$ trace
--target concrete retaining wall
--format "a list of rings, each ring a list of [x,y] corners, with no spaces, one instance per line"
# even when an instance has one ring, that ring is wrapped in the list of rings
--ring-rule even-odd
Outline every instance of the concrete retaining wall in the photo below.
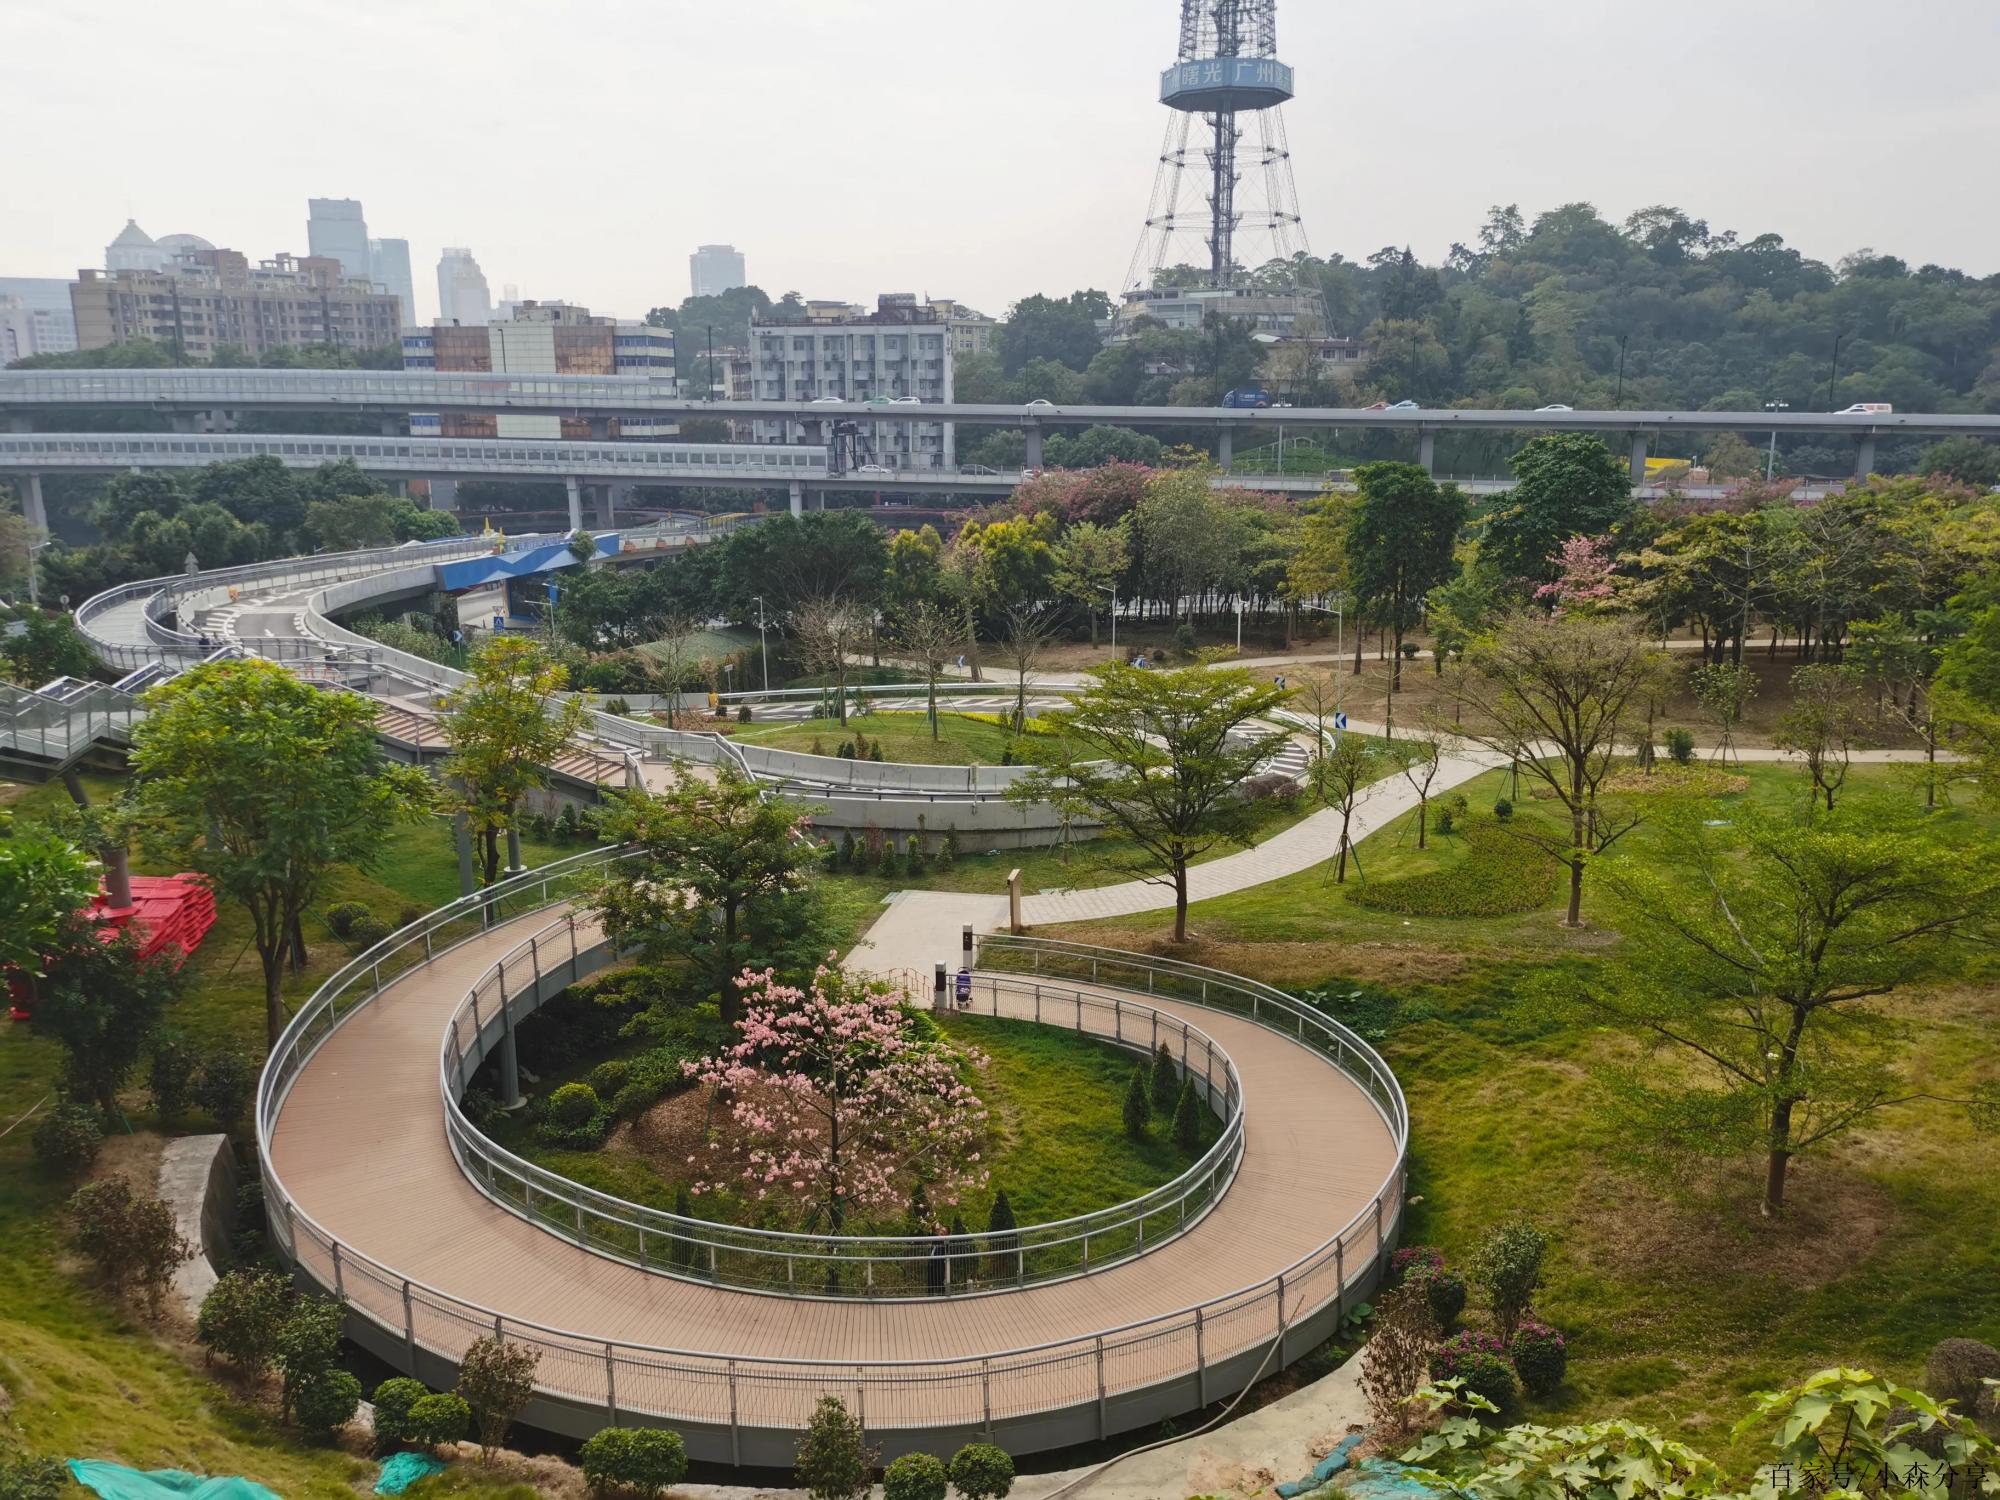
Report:
[[[218,1134],[172,1138],[165,1143],[159,1171],[159,1196],[173,1212],[178,1230],[196,1249],[195,1256],[176,1270],[172,1283],[173,1294],[191,1318],[198,1315],[201,1303],[230,1262],[230,1237],[234,1219],[238,1175],[236,1158],[227,1135]]]

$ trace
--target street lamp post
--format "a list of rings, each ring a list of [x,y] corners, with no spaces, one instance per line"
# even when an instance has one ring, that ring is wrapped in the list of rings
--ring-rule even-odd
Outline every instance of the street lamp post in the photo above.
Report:
[[[1767,452],[1766,482],[1770,482],[1774,476],[1776,431],[1775,427],[1771,430]],[[1770,401],[1763,404],[1766,411],[1783,411],[1789,409],[1789,403],[1782,401]]]
[[[768,648],[765,630],[766,626],[763,596],[752,596],[758,607],[758,626],[760,638],[760,653],[762,661],[762,683],[764,691],[769,692],[768,657]]]

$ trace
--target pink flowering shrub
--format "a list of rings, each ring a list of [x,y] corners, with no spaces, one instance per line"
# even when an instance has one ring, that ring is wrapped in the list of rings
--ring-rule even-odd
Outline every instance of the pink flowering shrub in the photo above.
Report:
[[[711,1167],[695,1193],[732,1186],[751,1202],[788,1196],[799,1205],[804,1226],[839,1232],[847,1223],[902,1209],[920,1181],[933,1202],[955,1204],[963,1192],[987,1181],[979,1149],[988,1112],[963,1076],[964,1067],[984,1064],[981,1054],[958,1051],[916,1025],[908,990],[883,981],[859,979],[822,964],[806,989],[780,984],[771,970],[742,973],[743,1008],[734,1045],[685,1068],[691,1079],[720,1091],[739,1137],[732,1145],[710,1139]]]
[[[1611,606],[1619,589],[1609,537],[1574,536],[1565,540],[1549,560],[1557,569],[1558,575],[1554,582],[1542,585],[1535,590],[1535,598],[1550,605],[1554,614],[1590,614],[1603,612]]]

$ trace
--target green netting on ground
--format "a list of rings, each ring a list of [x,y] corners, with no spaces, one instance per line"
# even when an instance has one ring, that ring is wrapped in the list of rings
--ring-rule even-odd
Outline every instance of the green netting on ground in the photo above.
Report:
[[[106,1500],[282,1500],[272,1490],[241,1477],[208,1477],[177,1470],[140,1471],[103,1461],[70,1460],[68,1466],[76,1482]]]
[[[373,1493],[383,1495],[401,1495],[412,1485],[424,1478],[445,1468],[444,1463],[428,1455],[412,1452],[399,1452],[383,1461]]]

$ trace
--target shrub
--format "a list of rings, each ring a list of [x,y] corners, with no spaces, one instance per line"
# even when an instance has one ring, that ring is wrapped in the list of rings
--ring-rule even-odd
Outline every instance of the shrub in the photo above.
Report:
[[[587,1124],[601,1107],[597,1092],[590,1084],[574,1082],[559,1087],[549,1097],[545,1106],[546,1115],[554,1123],[566,1129],[572,1129]]]
[[[623,697],[609,697],[603,705],[603,711],[608,714],[616,716],[624,716],[629,715],[631,710],[628,700]]]
[[[1432,1380],[1459,1379],[1465,1388],[1482,1396],[1504,1411],[1516,1394],[1516,1375],[1505,1354],[1505,1347],[1500,1338],[1488,1332],[1468,1330],[1448,1339],[1431,1358],[1428,1371]]]
[[[1536,909],[1555,897],[1559,867],[1540,852],[1499,831],[1492,823],[1470,822],[1465,827],[1466,850],[1463,856],[1442,869],[1349,887],[1348,900],[1357,906],[1412,916],[1447,917],[1493,916]]]
[[[1151,1109],[1145,1068],[1135,1067],[1129,1081],[1123,1102],[1123,1124],[1126,1135],[1134,1140],[1144,1140],[1149,1132]]]
[[[821,1397],[796,1448],[795,1478],[813,1500],[847,1500],[867,1492],[873,1456],[864,1444],[861,1426],[838,1397]]]
[[[844,835],[840,844],[837,859],[838,867],[850,870],[855,869],[857,856],[857,843],[851,828]]]
[[[1197,637],[1191,622],[1183,621],[1174,629],[1173,648],[1184,656],[1192,657],[1197,649]]]
[[[939,1459],[929,1453],[913,1452],[898,1457],[887,1466],[883,1476],[883,1500],[945,1500],[948,1484],[946,1465]]]
[[[149,1090],[159,1122],[164,1126],[178,1120],[192,1103],[194,1075],[198,1064],[198,1054],[190,1042],[179,1033],[163,1029],[152,1038],[149,1074]]]
[[[428,1393],[416,1400],[410,1408],[408,1418],[408,1441],[433,1447],[463,1441],[472,1427],[472,1413],[465,1399],[454,1393]]]
[[[1504,797],[1500,797],[1494,804],[1493,811],[1496,818],[1505,821],[1513,816],[1514,808],[1512,802]]]
[[[1474,1266],[1474,1276],[1486,1293],[1489,1306],[1504,1335],[1510,1337],[1529,1306],[1539,1285],[1548,1242],[1546,1235],[1523,1221],[1501,1227],[1489,1237]]]
[[[252,1065],[240,1052],[225,1046],[215,1048],[205,1053],[193,1089],[194,1101],[225,1133],[234,1131],[242,1119],[254,1090],[256,1075]]]
[[[362,1390],[359,1380],[346,1370],[331,1368],[320,1372],[304,1383],[296,1393],[293,1408],[297,1424],[306,1431],[324,1434],[343,1426],[353,1418],[361,1400]]]
[[[1406,1283],[1421,1289],[1432,1315],[1442,1330],[1449,1330],[1463,1311],[1467,1300],[1467,1288],[1463,1278],[1441,1264],[1427,1265],[1412,1269]]]
[[[912,877],[918,877],[924,874],[927,862],[921,841],[917,836],[911,835],[905,841],[905,859],[907,871]]]
[[[883,838],[878,857],[878,867],[881,874],[894,875],[897,865],[897,853],[894,838]]]
[[[382,1382],[376,1387],[371,1399],[374,1415],[374,1427],[379,1447],[385,1448],[414,1440],[410,1417],[415,1404],[432,1394],[422,1382],[408,1377],[393,1377]]]
[[[0,1500],[58,1500],[69,1492],[69,1469],[59,1460],[10,1450],[6,1445],[0,1445]]]
[[[427,915],[428,910],[424,905],[413,903],[406,903],[399,908],[396,920],[398,929],[406,928],[420,920]]]
[[[1389,1270],[1389,1286],[1401,1286],[1409,1275],[1421,1266],[1440,1267],[1445,1264],[1442,1252],[1431,1246],[1419,1245],[1399,1248],[1392,1254]]]
[[[578,1458],[587,1481],[597,1493],[616,1490],[654,1497],[684,1478],[688,1465],[683,1441],[676,1432],[659,1429],[604,1428],[583,1444]]]
[[[949,1464],[949,1480],[965,1500],[1002,1500],[1011,1490],[1015,1477],[1015,1468],[1011,1457],[1002,1449],[992,1444],[972,1443],[964,1446],[954,1455]]]
[[[162,1290],[175,1268],[192,1256],[194,1250],[178,1231],[170,1208],[154,1196],[136,1194],[124,1178],[112,1178],[84,1185],[69,1199],[68,1208],[72,1245],[92,1263],[103,1282],[117,1289],[137,1288],[150,1306],[157,1306]]]
[[[488,1458],[501,1445],[514,1419],[532,1395],[538,1355],[528,1347],[484,1336],[469,1346],[461,1360],[456,1392],[465,1401],[477,1426],[483,1458]]]
[[[2000,1351],[1985,1343],[1965,1338],[1948,1338],[1936,1344],[1927,1356],[1924,1368],[1924,1390],[1935,1398],[1953,1400],[1960,1414],[1969,1415],[1980,1409],[1980,1401],[1990,1393],[1984,1382],[1989,1379],[2000,1379]]]
[[[1019,1269],[1016,1256],[1018,1237],[1013,1233],[1017,1221],[1005,1189],[999,1189],[996,1193],[989,1212],[987,1228],[990,1257],[989,1274],[995,1278],[1013,1276]]]
[[[365,951],[389,936],[393,929],[384,921],[372,914],[355,922],[348,937],[357,948]]]
[[[883,763],[885,758],[879,741],[870,745],[869,761]]]
[[[1447,805],[1438,808],[1432,815],[1431,828],[1440,835],[1450,835],[1455,831],[1458,815],[1455,809]]]
[[[812,741],[809,750],[810,755],[825,756],[825,751],[823,742],[817,734]]]
[[[1677,765],[1686,766],[1694,762],[1695,742],[1692,732],[1684,728],[1674,727],[1664,730],[1663,741],[1670,758]]]
[[[1185,1151],[1193,1152],[1199,1148],[1201,1129],[1201,1107],[1192,1078],[1184,1079],[1176,1103],[1171,1126],[1174,1141]]]
[[[307,1295],[293,1300],[275,1340],[274,1361],[282,1377],[281,1412],[288,1419],[294,1414],[300,1393],[315,1379],[332,1368],[340,1348],[343,1331],[343,1311],[341,1303],[327,1296]]]
[[[374,915],[371,908],[364,903],[349,901],[336,904],[328,909],[325,915],[328,926],[339,938],[346,939],[351,937],[357,923]]]
[[[619,1089],[612,1099],[609,1113],[620,1119],[630,1119],[642,1114],[656,1104],[663,1095],[663,1091],[651,1081],[634,1081]]]
[[[1565,1337],[1555,1328],[1530,1318],[1522,1321],[1517,1327],[1508,1347],[1512,1362],[1523,1386],[1538,1397],[1546,1395],[1561,1386],[1566,1370],[1567,1355]]]
[[[948,870],[954,866],[960,855],[960,848],[955,829],[946,829],[938,853],[938,868]]]
[[[738,705],[737,712],[737,720],[741,723],[749,723],[753,721],[753,713],[751,705],[746,703]]]
[[[1375,1433],[1386,1443],[1398,1441],[1412,1430],[1420,1417],[1408,1398],[1427,1380],[1438,1339],[1438,1329],[1422,1293],[1412,1285],[1390,1289],[1378,1302],[1373,1330],[1362,1355],[1360,1383]]]
[[[222,1275],[204,1298],[197,1317],[196,1339],[212,1355],[218,1355],[251,1373],[261,1370],[276,1355],[278,1336],[288,1314],[293,1293],[290,1281],[283,1274],[236,1269]]]
[[[1152,1060],[1149,1083],[1151,1104],[1155,1112],[1170,1115],[1176,1103],[1179,1091],[1180,1075],[1171,1051],[1166,1042],[1161,1042]]]
[[[852,760],[856,758],[854,743],[850,740],[842,742],[835,753],[837,758]]]
[[[38,1160],[53,1174],[66,1179],[78,1178],[94,1163],[101,1147],[102,1129],[97,1111],[85,1105],[64,1097],[37,1126],[32,1136],[32,1146]]]
[[[631,1070],[629,1062],[621,1059],[610,1059],[596,1065],[590,1072],[588,1084],[600,1099],[615,1095],[629,1081]]]

